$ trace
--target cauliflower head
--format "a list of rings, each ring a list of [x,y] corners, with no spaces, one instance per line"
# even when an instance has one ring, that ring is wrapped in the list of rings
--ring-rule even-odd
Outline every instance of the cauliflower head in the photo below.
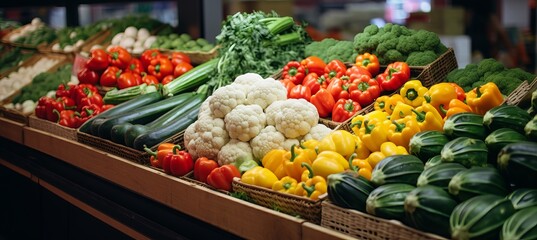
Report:
[[[247,97],[246,104],[254,104],[258,105],[263,109],[264,109],[275,101],[287,99],[287,91],[283,84],[271,78],[268,78],[261,81],[256,82],[255,87],[248,92]]]
[[[225,128],[229,134],[232,139],[237,139],[245,142],[249,141],[260,133],[263,128],[265,128],[266,122],[266,118],[265,114],[260,106],[255,104],[253,105],[239,105],[232,110],[226,116],[224,120],[225,124]]]
[[[236,86],[238,85],[244,87],[244,88],[246,92],[250,92],[256,85],[258,81],[263,81],[264,79],[262,76],[256,73],[247,73],[237,76],[231,85],[235,85]]]
[[[314,139],[319,141],[326,136],[332,132],[333,130],[323,124],[317,124],[311,128],[309,133],[304,136],[303,140],[307,141],[308,140]]]
[[[249,143],[240,141],[235,139],[231,139],[228,143],[221,148],[218,154],[217,159],[218,163],[220,166],[233,163],[238,159],[253,159],[252,149]]]
[[[300,141],[297,139],[286,139],[283,143],[282,145],[283,149],[289,151],[294,146],[298,146],[300,145]]]
[[[244,103],[246,100],[246,93],[241,85],[229,85],[222,87],[218,88],[217,90],[213,92],[212,97],[209,102],[210,109],[214,116],[219,118],[223,118],[232,110],[237,106]]]
[[[305,99],[288,99],[279,105],[278,111],[271,111],[268,117],[274,119],[276,129],[282,133],[287,138],[298,138],[303,136],[310,132],[310,129],[314,126],[318,124],[319,116],[316,107]]]
[[[225,129],[225,125],[224,120],[220,118],[215,118],[210,116],[206,116],[199,119],[194,123],[194,130],[191,136],[187,136],[190,140],[186,146],[188,152],[195,155],[191,156],[194,158],[202,157],[206,157],[212,159],[216,159],[219,151],[230,139],[228,134]]]
[[[281,104],[284,104],[285,100],[278,100],[280,101],[276,101],[269,105],[265,110],[266,117],[266,121],[267,125],[272,125],[273,127],[276,123],[275,122],[275,118],[277,113],[280,109],[281,108]]]
[[[212,115],[211,108],[210,110],[209,104],[212,98],[212,94],[211,96],[207,97],[201,105],[198,114],[198,118],[201,118],[206,115]]]
[[[285,140],[285,136],[281,133],[273,126],[268,125],[259,134],[250,141],[250,144],[252,148],[253,156],[259,160],[263,158],[268,152],[274,149],[283,149],[283,144]]]

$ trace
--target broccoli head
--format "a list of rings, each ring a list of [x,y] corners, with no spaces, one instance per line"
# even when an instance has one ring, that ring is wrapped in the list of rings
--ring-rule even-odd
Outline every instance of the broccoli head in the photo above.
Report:
[[[492,74],[485,78],[484,82],[492,82],[496,84],[500,90],[503,95],[508,95],[514,90],[524,81],[513,77],[507,77],[502,75],[504,74]]]
[[[390,32],[387,32],[381,35],[379,35],[379,44],[383,42],[388,41],[394,39],[399,39],[397,38],[399,37],[394,34]]]
[[[371,36],[369,34],[363,33],[359,33],[355,35],[353,42],[353,48],[359,53],[371,52],[377,48],[378,42],[376,44],[375,41],[370,40],[376,37],[378,39],[377,35]]]
[[[449,48],[444,45],[444,44],[440,42],[437,46],[435,50],[434,48],[434,52],[439,56],[446,52],[448,49]]]
[[[384,55],[384,61],[388,62],[385,64],[387,64],[399,61],[405,61],[405,57],[398,51],[394,49],[389,49]]]
[[[376,35],[379,31],[379,30],[378,26],[374,24],[369,24],[371,25],[366,26],[363,31],[365,33],[371,36]]]
[[[305,55],[308,56],[317,56],[323,59],[328,55],[327,49],[332,46],[338,43],[338,40],[331,38],[326,38],[321,41],[314,41],[306,45],[305,50]],[[352,48],[352,42],[351,44],[351,50]]]
[[[492,58],[487,58],[482,60],[476,65],[478,65],[477,69],[477,73],[481,76],[488,72],[499,72],[505,70],[505,66],[500,62]]]
[[[507,70],[509,71],[504,71],[507,77],[508,76],[513,77],[521,80],[525,80],[529,83],[533,82],[533,81],[536,77],[536,75],[526,71],[520,68],[515,68],[511,69]]]
[[[397,38],[393,38],[385,41],[381,41],[377,47],[376,49],[377,55],[383,55],[389,50],[396,50],[397,42],[398,44],[398,40]]]
[[[431,63],[437,59],[437,55],[433,51],[429,50],[428,51],[416,52],[411,52],[406,61],[410,66],[423,66],[427,65]]]
[[[386,23],[386,24],[378,30],[381,32],[386,33],[391,31],[391,28],[395,25],[392,23]]]
[[[398,51],[406,55],[416,51],[419,51],[419,47],[420,48],[417,42],[413,40],[414,39],[410,36],[400,36],[396,48]]]
[[[353,43],[350,41],[338,41],[337,43],[327,49],[324,50],[327,54],[327,55],[326,59],[322,59],[326,62],[328,62],[334,59],[338,59],[344,62],[355,62],[355,59],[351,59],[354,53],[353,47]]]
[[[397,37],[401,36],[402,34],[403,36],[403,29],[405,29],[407,28],[401,25],[395,24],[393,24],[390,30],[390,34],[391,33]]]
[[[482,81],[476,81],[478,82],[474,82],[471,86],[471,89],[470,90],[481,86],[487,83],[488,82]]]
[[[434,51],[440,43],[440,39],[436,33],[421,29],[411,36],[418,42],[421,51],[432,50]]]
[[[446,75],[446,82],[456,82],[460,77],[464,75],[464,69],[457,69],[453,70]]]

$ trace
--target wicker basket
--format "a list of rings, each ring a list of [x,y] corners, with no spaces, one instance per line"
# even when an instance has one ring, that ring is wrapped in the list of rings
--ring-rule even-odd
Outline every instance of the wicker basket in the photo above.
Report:
[[[321,199],[314,200],[299,196],[282,193],[265,188],[253,185],[242,183],[239,178],[235,178],[232,184],[233,188],[233,192],[240,192],[244,193],[256,204],[288,214],[299,217],[306,220],[317,224],[321,224],[321,209],[322,211],[321,203],[325,198],[326,195],[321,195]]]
[[[446,239],[434,234],[423,232],[407,226],[398,221],[379,218],[356,210],[342,208],[333,204],[328,201],[323,201],[322,206],[322,217],[321,226],[334,230],[359,239],[368,240],[394,240],[398,239],[405,240],[423,240],[427,239],[436,240]]]
[[[77,130],[73,128],[66,127],[54,122],[49,121],[45,119],[41,119],[34,115],[30,115],[28,118],[28,125],[29,127],[44,131],[63,138],[76,141],[77,139]]]
[[[29,121],[29,116],[32,114],[25,114],[15,109],[5,108],[4,106],[0,106],[0,116],[4,117],[4,118],[12,120],[27,125]]]
[[[76,131],[77,137],[77,141],[84,144],[97,148],[104,151],[124,158],[134,162],[149,166],[150,164],[149,160],[150,156],[147,152],[135,149],[95,136],[80,131]],[[181,131],[161,142],[170,142],[175,143],[181,146],[185,145],[184,144],[184,131]],[[153,151],[156,151],[158,144],[149,148]]]
[[[199,181],[194,178],[194,174],[193,171],[192,171],[187,174],[183,176],[179,177],[182,179],[193,184],[200,186],[216,191],[229,195],[230,193],[229,191],[218,189],[206,183]]]

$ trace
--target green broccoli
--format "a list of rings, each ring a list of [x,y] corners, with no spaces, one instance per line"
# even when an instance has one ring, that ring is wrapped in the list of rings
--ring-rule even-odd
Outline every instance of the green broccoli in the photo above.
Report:
[[[448,50],[448,46],[447,48],[443,43],[439,43],[441,44],[438,44],[436,48],[434,50],[435,53],[439,56],[446,52]]]
[[[393,24],[390,30],[390,34],[391,33],[397,37],[401,36],[402,34],[403,36],[403,29],[405,29],[407,28],[401,25]]]
[[[399,39],[397,38],[399,37],[394,34],[390,32],[387,32],[381,35],[379,35],[379,44],[393,39]]]
[[[387,51],[386,52],[384,55],[384,61],[388,62],[387,63],[387,64],[399,61],[405,61],[405,58],[402,53],[394,49],[391,49]]]
[[[469,63],[471,64],[467,64],[465,68],[463,69],[469,72],[476,72],[477,74],[477,69],[478,65],[474,63]]]
[[[334,59],[338,59],[344,62],[350,62],[354,63],[356,59],[352,59],[353,53],[354,53],[353,46],[353,42],[349,41],[338,41],[338,42],[324,51],[327,53],[326,59],[322,59],[326,62],[328,62]]]
[[[499,72],[505,70],[505,66],[500,62],[492,58],[487,58],[482,60],[476,65],[478,65],[477,69],[477,73],[482,76],[486,74],[484,73],[491,72]]]
[[[431,50],[435,50],[440,43],[441,45],[440,39],[436,33],[421,29],[422,30],[419,30],[413,35],[412,36],[417,42],[420,47],[421,52],[422,51]]]
[[[371,52],[375,50],[377,48],[378,42],[376,45],[375,42],[369,40],[375,37],[378,39],[377,35],[371,36],[369,34],[363,33],[359,33],[355,35],[353,42],[353,48],[359,53]]]
[[[446,75],[446,77],[445,81],[448,82],[457,82],[457,80],[461,77],[459,76],[463,76],[464,72],[464,69],[454,69]]]
[[[327,49],[332,46],[339,42],[338,41],[338,40],[331,38],[326,38],[321,41],[314,41],[305,46],[305,56],[317,56],[321,58],[321,59],[325,59],[329,53],[328,53]],[[351,45],[351,50],[352,48],[352,43]]]
[[[384,26],[379,29],[379,33],[380,32],[384,33],[391,32],[391,28],[395,25],[392,23],[386,23]]]
[[[398,39],[396,38],[392,38],[392,39],[380,42],[376,49],[377,56],[378,55],[383,55],[389,50],[396,50],[397,42],[398,44]],[[383,64],[382,62],[381,64]]]
[[[513,68],[506,71],[505,72],[506,76],[508,76],[516,78],[521,80],[525,80],[529,83],[533,82],[533,81],[536,77],[536,75],[526,71],[520,68]]]
[[[427,65],[431,63],[437,59],[437,56],[433,51],[429,50],[428,51],[416,52],[411,52],[406,61],[410,66],[423,66]]]
[[[371,25],[366,26],[363,31],[365,33],[371,36],[376,35],[379,31],[379,30],[378,26],[374,24],[369,24]]]
[[[487,83],[483,81],[476,81],[478,82],[474,82],[471,86],[470,90],[474,88],[479,87]]]
[[[416,41],[414,41],[412,36],[400,36],[399,39],[399,41],[396,47],[397,50],[402,53],[406,55],[416,51],[419,51],[419,47],[420,48]]]
[[[524,81],[513,77],[507,77],[502,74],[492,74],[487,77],[484,82],[492,82],[496,84],[500,90],[504,95],[508,95],[514,90]]]

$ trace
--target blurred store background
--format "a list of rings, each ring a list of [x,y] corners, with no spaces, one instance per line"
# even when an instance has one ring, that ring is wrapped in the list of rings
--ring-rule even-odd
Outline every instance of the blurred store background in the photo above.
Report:
[[[329,37],[340,39],[351,39],[366,26],[370,24],[382,25],[388,22],[402,24],[412,28],[430,30],[440,35],[444,44],[454,49],[460,67],[488,56],[492,56],[510,67],[521,67],[532,72],[536,71],[535,51],[536,7],[535,0],[493,0],[489,1],[473,0],[295,0],[213,0],[169,1],[124,1],[120,0],[108,2],[87,0],[79,4],[69,1],[65,3],[55,0],[45,4],[41,1],[25,0],[21,2],[0,3],[0,19],[11,20],[27,23],[37,16],[51,26],[59,28],[70,25],[83,25],[107,18],[115,18],[135,14],[145,14],[175,27],[180,31],[186,31],[193,35],[213,40],[218,33],[221,21],[228,15],[240,11],[251,11],[255,10],[274,11],[281,15],[288,15],[308,23],[308,29],[313,39],[321,39]],[[486,8],[498,21],[497,26],[488,26],[494,22],[485,15],[486,21],[477,24],[485,30],[481,35],[486,37],[488,48],[483,52],[473,51],[472,43],[479,43],[470,31],[474,25],[470,24],[471,9],[475,6]]]

